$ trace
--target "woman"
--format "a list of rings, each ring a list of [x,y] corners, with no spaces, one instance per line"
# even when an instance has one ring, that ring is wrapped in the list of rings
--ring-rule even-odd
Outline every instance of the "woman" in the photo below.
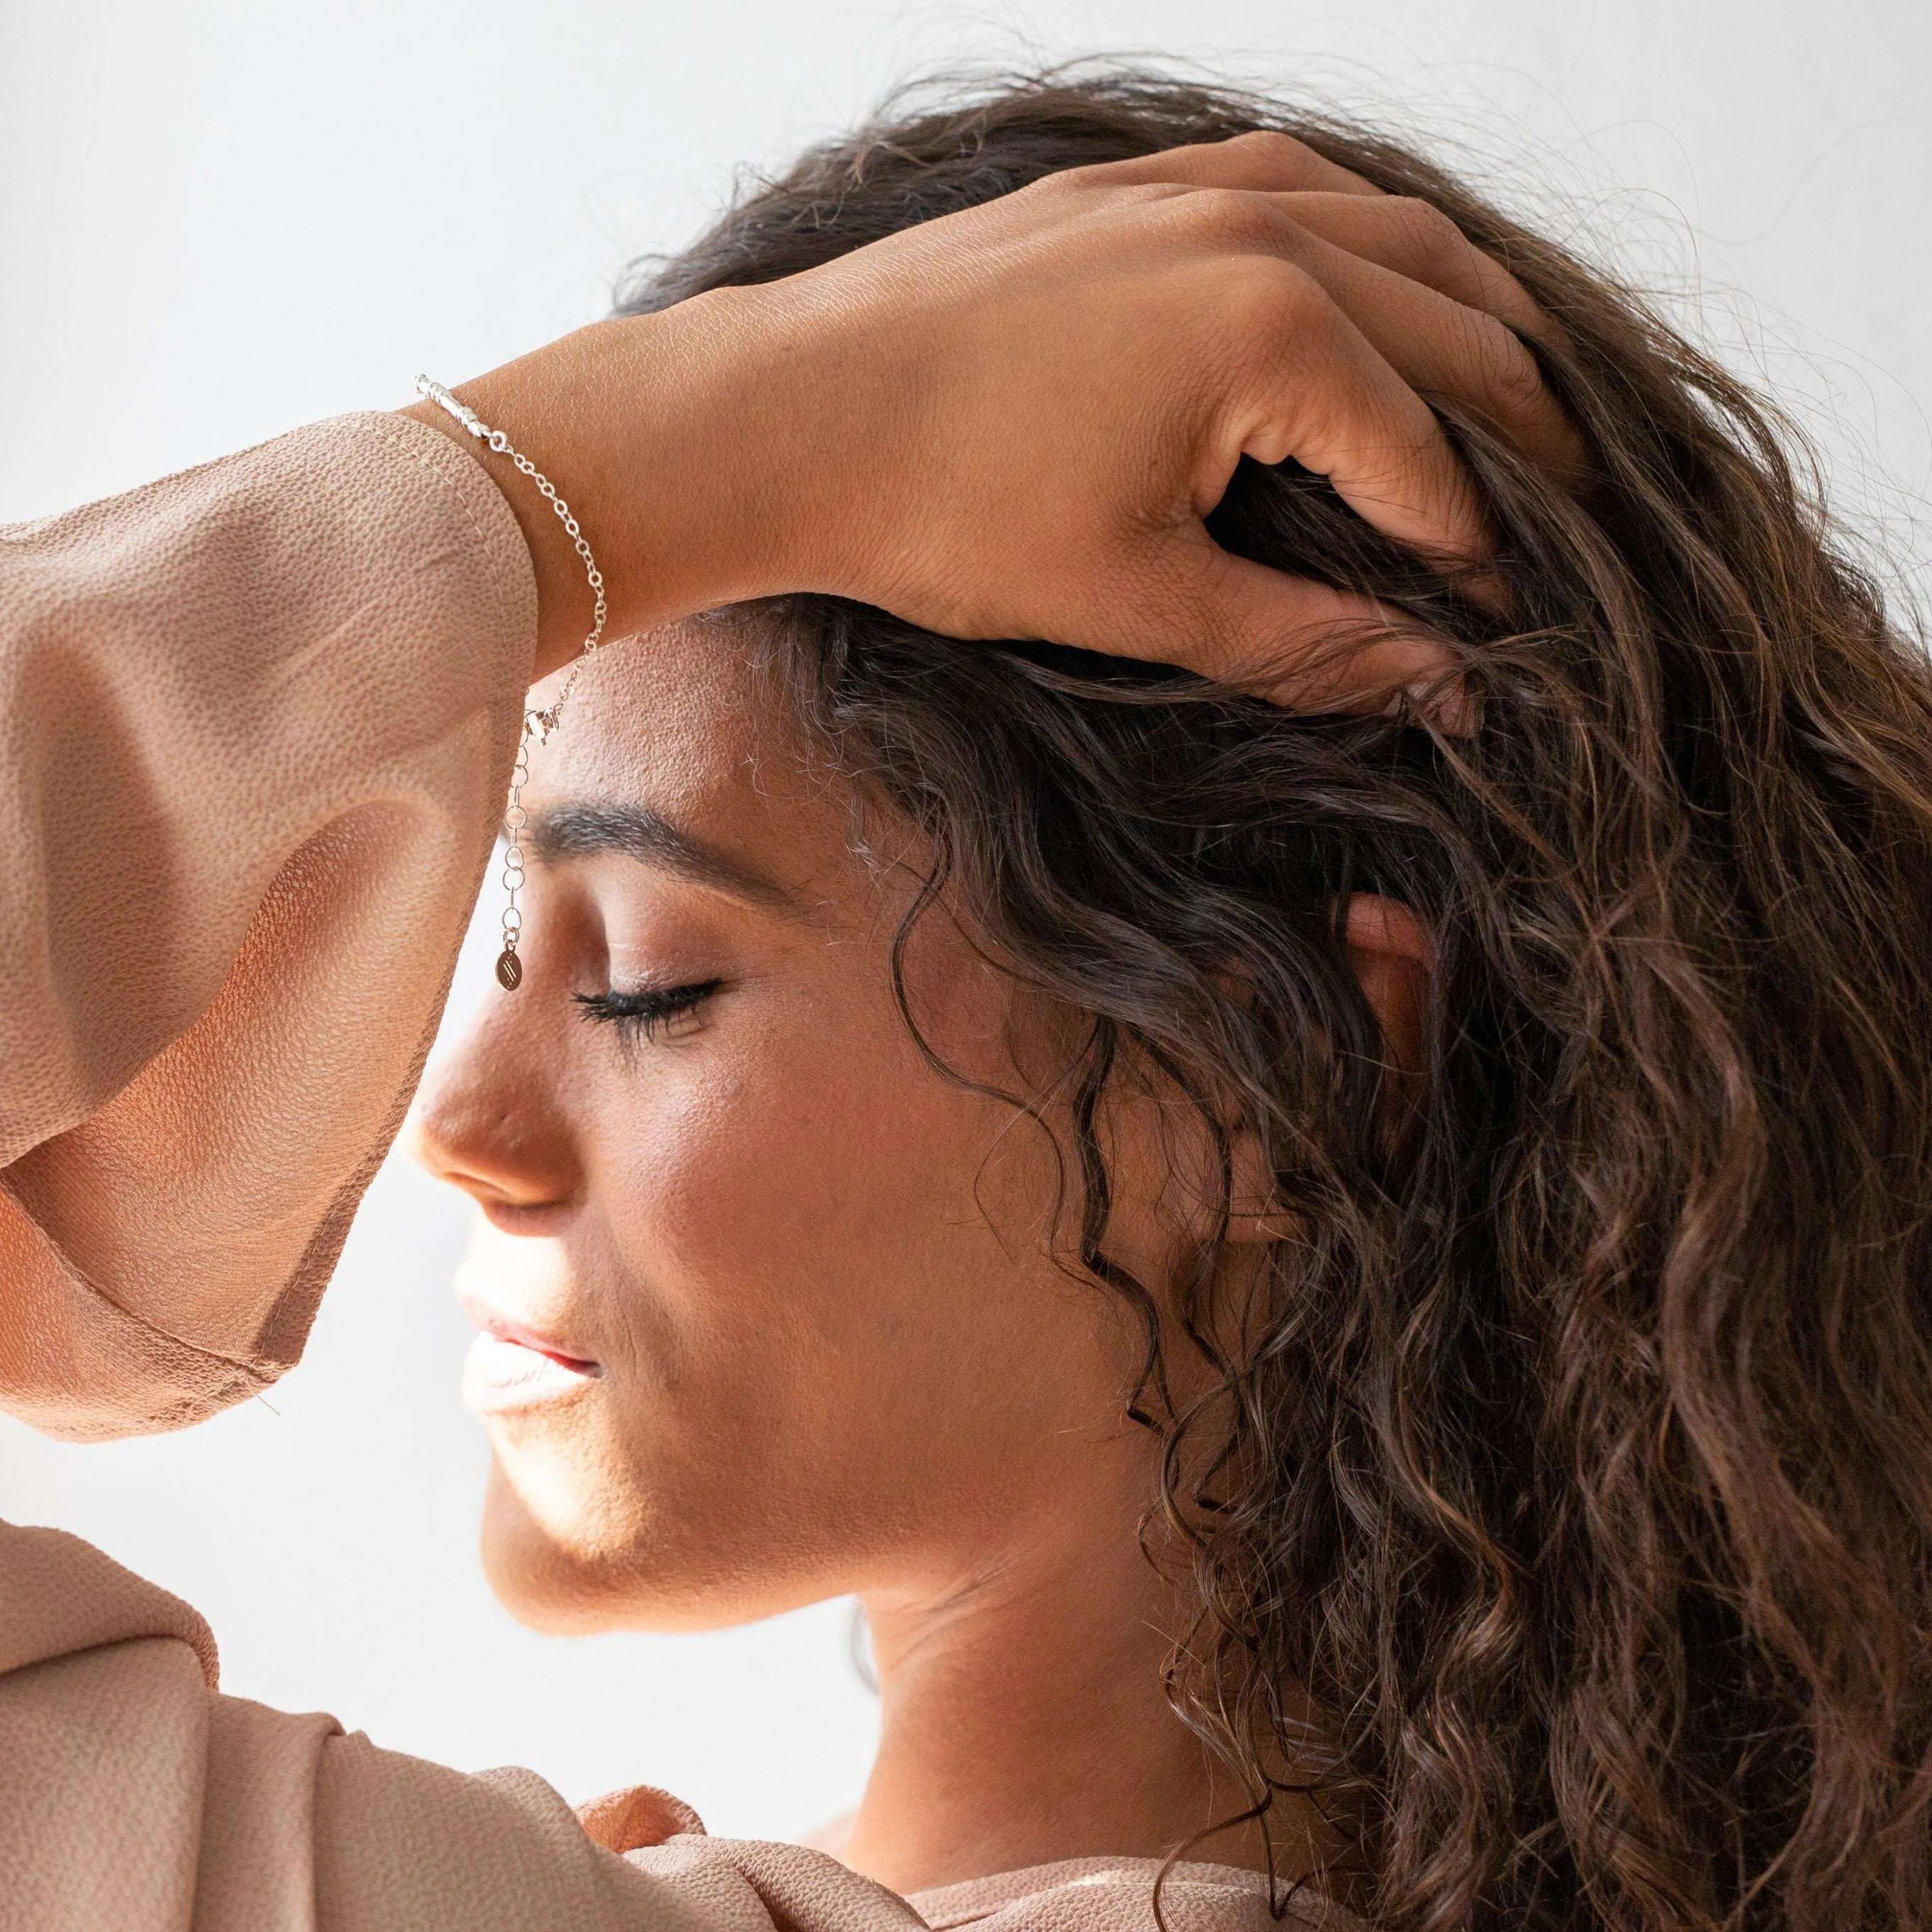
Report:
[[[322,424],[113,501],[7,532],[0,553],[8,911],[0,1400],[46,1428],[81,1436],[184,1424],[269,1382],[295,1358],[356,1199],[403,1114],[516,760],[526,684],[581,650],[593,625],[590,566],[535,481],[428,408]],[[1201,522],[1240,456],[1305,455],[1447,566],[1458,544],[1486,547],[1471,482],[1402,368],[1462,364],[1480,400],[1481,370],[1402,309],[1406,281],[1356,308],[1388,348],[1381,357],[1288,257],[1298,237],[1280,197],[1336,171],[1282,136],[1078,173],[763,290],[722,290],[668,315],[611,320],[465,387],[507,442],[538,453],[596,536],[614,631],[643,630],[734,598],[800,589],[839,592],[963,632],[1114,643],[1224,667],[1267,664],[1310,692],[1381,705],[1396,683],[1440,678],[1442,643],[1372,604],[1232,557]],[[628,1863],[605,1848],[664,1835],[679,1814],[646,1793],[597,1813],[600,1846],[539,1780],[464,1778],[218,1693],[212,1637],[193,1611],[58,1532],[0,1528],[0,1914],[10,1927],[429,1928],[908,1925],[905,1905],[820,1854],[692,1838]],[[1337,656],[1342,624],[1373,640]]]
[[[593,669],[584,726],[543,758],[530,789],[530,992],[494,998],[424,1093],[418,1151],[485,1210],[460,1291],[482,1330],[468,1380],[494,1448],[484,1552],[500,1594],[548,1628],[724,1623],[856,1590],[868,1614],[884,1699],[881,1753],[841,1855],[933,1913],[1052,1914],[1051,1883],[1149,1891],[1163,1856],[1197,1889],[1246,1868],[1396,1926],[1836,1927],[1925,1923],[1928,1427],[1925,1313],[1932,722],[1926,673],[1822,537],[1757,406],[1624,294],[1390,142],[1298,118],[1294,134],[1407,206],[1400,266],[1503,316],[1535,346],[1593,452],[1580,504],[1549,484],[1576,460],[1527,354],[1500,364],[1482,422],[1445,403],[1502,532],[1492,578],[1454,596],[1306,472],[1244,465],[1210,524],[1242,555],[1403,607],[1462,640],[1460,730],[1280,710],[1120,660],[1012,646],[973,654],[855,604],[790,598],[668,632]],[[1050,173],[1282,124],[1266,104],[1123,76],[916,107],[810,154],[632,286],[631,313],[794,272]],[[1305,260],[1355,286],[1328,251],[1392,232],[1389,200],[1330,191],[1295,200]]]
[[[1224,138],[1265,111],[1178,89],[1034,88],[812,162],[670,267],[640,316],[464,388],[552,458],[587,527],[619,548],[617,626],[649,640],[597,662],[524,797],[530,878],[521,983],[425,1099],[429,1156],[490,1204],[474,1384],[494,1412],[493,1572],[526,1614],[578,1625],[751,1614],[862,1586],[875,1618],[890,1722],[878,1778],[845,1846],[937,1923],[1144,1916],[1162,1853],[1205,1849],[1166,1899],[1203,1924],[1256,1923],[1273,1870],[1392,1924],[1904,1924],[1921,1916],[1924,690],[1873,603],[1822,548],[1742,398],[1557,253],[1395,148],[1312,125],[1282,140]],[[210,926],[160,928],[159,989],[109,955],[109,999],[68,987],[80,940],[127,932],[120,900],[35,928],[43,972],[10,1066],[81,1066],[43,1084],[11,1172],[16,1246],[48,1298],[38,1330],[16,1318],[10,1386],[44,1419],[180,1418],[292,1352],[440,994],[508,757],[519,584],[488,583],[504,510],[429,417],[357,434],[434,473],[438,541],[414,548],[348,506],[396,500],[379,489],[268,506],[278,476],[230,465],[222,557],[274,548],[282,614],[263,676],[224,613],[247,729],[183,675],[178,608],[156,620],[172,641],[144,703],[178,726],[103,748],[98,700],[62,749],[242,749],[203,807],[236,862],[194,853]],[[177,1923],[886,1923],[903,1906],[822,1856],[712,1844],[635,1793],[595,1814],[599,1857],[542,1793],[451,1778],[290,1719],[211,1697],[193,1678],[191,1616],[63,1546],[16,1534],[9,1801],[43,1793],[64,1857],[14,1854],[64,1908],[93,1856],[142,1922],[100,1820],[128,1810]],[[351,754],[331,734],[333,700],[367,734],[413,585],[443,570],[494,668],[464,679],[446,610],[395,736]],[[47,764],[34,832],[53,878],[152,827],[158,867],[178,861],[179,781],[90,844]],[[548,509],[506,479],[535,567],[540,670],[566,656],[580,590]],[[50,598],[86,605],[75,560],[152,505],[55,532]],[[1210,233],[1222,278],[1123,245]],[[1238,676],[1304,718],[1112,654]],[[839,599],[674,622],[729,599],[806,590]],[[137,1375],[124,1330],[85,1297],[105,1282],[132,1312],[151,1362]],[[298,1092],[329,1137],[316,1160],[272,1104]],[[1027,646],[963,650],[960,634],[1049,636],[1107,660]],[[386,566],[380,598],[334,583],[351,553]],[[1382,189],[1423,189],[1490,257]],[[592,420],[614,374],[658,406]],[[1161,1662],[1213,1757],[1166,1714]],[[1126,594],[1109,610],[1090,586],[1118,562]]]

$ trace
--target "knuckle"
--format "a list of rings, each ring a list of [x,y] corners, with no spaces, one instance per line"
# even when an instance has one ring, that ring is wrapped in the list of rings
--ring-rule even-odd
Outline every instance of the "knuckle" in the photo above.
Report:
[[[1326,292],[1314,277],[1292,263],[1263,257],[1249,257],[1228,265],[1216,292],[1215,312],[1237,344],[1256,356],[1266,356],[1270,346],[1290,337],[1303,340],[1322,330],[1334,307]]]
[[[1087,176],[1083,190],[1100,206],[1112,209],[1156,209],[1182,199],[1188,190],[1174,184],[1137,179],[1112,172],[1109,166],[1094,169],[1063,172],[1046,178],[1036,186],[1072,182],[1076,172]]]
[[[1106,183],[1102,169],[1089,165],[1059,170],[1037,177],[1014,190],[1010,198],[1016,201],[1041,202],[1064,200],[1090,194]]]
[[[1444,271],[1460,263],[1471,245],[1454,221],[1436,205],[1418,196],[1393,197],[1388,205],[1390,212],[1388,217],[1396,227],[1412,260],[1425,271]]]
[[[1486,395],[1500,412],[1514,418],[1541,412],[1546,400],[1540,371],[1513,331],[1491,316],[1478,314],[1470,319],[1470,355]]]
[[[1232,138],[1228,146],[1259,156],[1277,158],[1285,160],[1298,160],[1307,157],[1310,152],[1305,143],[1283,130],[1261,128]]]
[[[1270,230],[1273,225],[1268,206],[1260,197],[1240,190],[1208,187],[1184,196],[1180,206],[1198,235],[1210,244],[1234,246],[1246,245]]]

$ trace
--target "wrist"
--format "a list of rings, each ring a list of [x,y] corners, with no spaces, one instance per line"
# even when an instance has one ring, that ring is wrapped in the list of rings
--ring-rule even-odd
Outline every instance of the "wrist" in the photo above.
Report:
[[[765,370],[743,339],[757,325],[749,291],[726,290],[661,314],[602,321],[460,385],[460,398],[538,465],[568,504],[594,551],[608,588],[608,635],[630,634],[723,603],[804,586],[783,561],[784,544],[772,472],[772,418],[758,399]],[[573,659],[591,628],[594,601],[583,561],[546,497],[503,456],[488,451],[436,404],[424,400],[404,412],[458,440],[496,476],[528,544],[538,590],[538,635],[532,680]]]

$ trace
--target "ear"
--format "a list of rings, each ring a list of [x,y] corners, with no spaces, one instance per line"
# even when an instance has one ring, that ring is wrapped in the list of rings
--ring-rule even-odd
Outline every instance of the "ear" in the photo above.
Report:
[[[1350,962],[1383,1038],[1395,1090],[1390,1118],[1400,1124],[1401,1088],[1425,1071],[1425,1033],[1435,951],[1429,933],[1414,912],[1399,902],[1370,893],[1352,895],[1344,914],[1343,935]],[[1267,1207],[1274,1194],[1274,1175],[1264,1169],[1257,1138],[1251,1132],[1241,1131],[1234,1138],[1232,1212],[1228,1238],[1232,1242],[1259,1242],[1282,1238],[1290,1232],[1281,1214]]]
[[[1376,895],[1358,893],[1348,901],[1344,928],[1345,943],[1358,982],[1380,1028],[1391,1067],[1400,1075],[1414,1076],[1424,1072],[1424,1040],[1434,957],[1431,940],[1415,914],[1400,902]]]

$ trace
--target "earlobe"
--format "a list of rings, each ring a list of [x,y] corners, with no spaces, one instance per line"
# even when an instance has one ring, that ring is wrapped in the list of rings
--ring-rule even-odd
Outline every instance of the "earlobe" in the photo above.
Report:
[[[1393,1074],[1388,1117],[1392,1135],[1398,1136],[1414,1083],[1426,1070],[1426,1032],[1434,956],[1433,940],[1419,916],[1401,902],[1375,894],[1352,895],[1345,916],[1343,937],[1351,964],[1384,1042],[1388,1065]],[[1285,1239],[1293,1232],[1292,1220],[1274,1204],[1274,1178],[1263,1159],[1259,1137],[1245,1128],[1236,1133],[1232,1148],[1233,1181],[1228,1240],[1233,1243],[1257,1243]]]
[[[1380,1029],[1392,1069],[1403,1076],[1418,1076],[1424,1071],[1424,1034],[1434,961],[1433,942],[1417,914],[1401,902],[1377,895],[1358,892],[1348,900],[1344,929],[1345,941],[1358,982]]]

